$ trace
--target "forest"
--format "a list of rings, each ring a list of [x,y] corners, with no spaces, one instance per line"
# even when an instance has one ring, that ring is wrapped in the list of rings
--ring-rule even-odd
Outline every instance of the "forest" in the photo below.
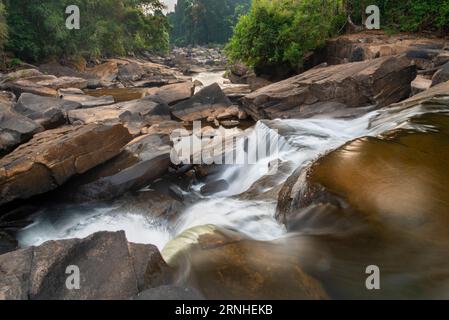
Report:
[[[400,31],[417,32],[431,32],[442,35],[447,33],[449,24],[449,0],[415,0],[399,1],[377,0],[302,0],[179,0],[173,12],[165,14],[163,0],[0,0],[0,44],[7,53],[21,60],[31,62],[47,60],[52,58],[79,57],[90,59],[125,55],[147,51],[164,54],[168,52],[170,45],[182,46],[193,45],[227,45],[227,54],[231,60],[238,60],[252,66],[286,65],[295,69],[300,68],[307,53],[323,44],[329,37],[343,32],[349,15],[356,24],[361,25],[365,18],[365,7],[374,2],[381,10],[382,29],[392,33]],[[71,4],[78,5],[81,11],[81,30],[68,30],[65,26],[65,8]]]

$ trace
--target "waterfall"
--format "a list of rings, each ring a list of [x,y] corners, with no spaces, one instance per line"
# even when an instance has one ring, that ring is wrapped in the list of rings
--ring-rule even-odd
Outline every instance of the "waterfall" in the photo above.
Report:
[[[118,212],[104,205],[49,209],[39,215],[35,223],[19,232],[18,238],[22,246],[37,245],[47,240],[83,237],[98,231],[106,231],[125,230],[129,241],[140,243],[152,243],[162,249],[166,243],[187,229],[197,226],[211,224],[236,230],[258,240],[267,240],[281,237],[285,232],[284,227],[278,224],[274,218],[276,203],[269,199],[258,201],[237,199],[233,196],[243,193],[260,179],[266,177],[270,169],[269,164],[276,159],[289,164],[288,170],[283,170],[273,176],[277,183],[282,183],[297,167],[304,166],[326,153],[337,148],[347,142],[363,136],[376,136],[388,130],[399,128],[411,128],[425,130],[430,128],[418,128],[409,121],[411,117],[428,112],[448,112],[443,107],[422,105],[417,107],[405,109],[399,107],[382,109],[354,119],[316,118],[308,119],[259,121],[254,128],[246,131],[247,143],[243,139],[236,148],[263,148],[263,144],[277,145],[277,150],[271,150],[253,164],[223,165],[219,178],[227,181],[230,186],[228,190],[209,197],[204,197],[198,202],[185,209],[175,224],[170,226],[164,219],[156,219],[130,212]],[[260,141],[259,136],[265,137]]]

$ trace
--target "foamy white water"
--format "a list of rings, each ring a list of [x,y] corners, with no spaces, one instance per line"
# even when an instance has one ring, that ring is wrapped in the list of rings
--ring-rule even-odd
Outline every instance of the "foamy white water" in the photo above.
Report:
[[[255,182],[268,172],[268,162],[277,159],[291,162],[293,170],[316,159],[321,155],[340,146],[349,141],[362,136],[375,136],[393,128],[410,128],[409,119],[413,116],[427,112],[423,106],[409,109],[401,110],[387,109],[370,113],[359,118],[348,120],[328,118],[293,120],[278,120],[258,122],[254,129],[248,131],[249,141],[248,145],[254,146],[260,143],[253,134],[255,130],[262,130],[269,141],[278,139],[278,151],[258,160],[257,164],[245,165],[224,166],[221,177],[229,182],[230,188],[226,191],[200,201],[184,211],[174,227],[169,227],[164,220],[155,220],[145,216],[131,212],[111,212],[113,208],[81,206],[50,215],[44,214],[32,225],[18,233],[18,238],[22,246],[37,245],[48,240],[76,238],[82,238],[99,231],[113,231],[124,230],[129,241],[139,243],[151,243],[162,249],[166,243],[177,235],[192,227],[211,224],[236,230],[258,240],[271,240],[282,236],[285,232],[284,227],[278,224],[274,218],[276,204],[270,201],[242,201],[229,197],[246,191]],[[288,175],[280,177],[285,180]],[[279,136],[275,129],[279,129]]]
[[[71,209],[57,217],[50,217],[43,215],[37,219],[35,223],[22,230],[18,235],[18,240],[21,246],[39,245],[50,240],[59,240],[75,238],[84,238],[99,231],[125,231],[127,238],[130,242],[156,245],[161,250],[171,238],[171,236],[167,226],[163,223],[142,215],[125,212],[120,213],[115,211],[111,214],[111,208],[82,208],[77,208]]]

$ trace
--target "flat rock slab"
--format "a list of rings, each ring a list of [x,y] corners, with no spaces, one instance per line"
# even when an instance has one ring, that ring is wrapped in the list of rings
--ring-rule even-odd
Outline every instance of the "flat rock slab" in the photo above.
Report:
[[[76,94],[62,94],[62,98],[65,100],[74,102],[79,103],[82,107],[83,108],[91,108],[103,106],[111,105],[115,103],[115,101],[114,97],[109,95],[107,96],[93,97],[95,96]]]
[[[129,299],[135,296],[142,290],[166,284],[166,276],[169,271],[158,250],[155,246],[129,243],[123,231],[117,232],[100,232],[83,239],[76,239],[45,242],[40,246],[23,249],[9,253],[0,256],[0,300],[28,300],[79,300],[102,299]],[[66,282],[70,274],[66,274],[67,266],[75,266],[79,268],[80,276],[80,286],[78,290],[67,289]]]
[[[24,199],[56,189],[73,176],[81,174],[119,154],[124,146],[132,139],[128,130],[121,125],[115,125],[111,126],[95,124],[81,126],[69,126],[47,131],[37,134],[28,142],[20,146],[11,153],[0,159],[0,206],[16,199]]]
[[[416,76],[416,66],[412,65],[406,57],[386,57],[372,60],[332,66],[310,70],[302,74],[262,88],[246,96],[243,100],[244,109],[256,120],[282,118],[302,118],[302,110],[307,110],[306,115],[311,117],[310,106],[317,106],[317,113],[322,114],[323,103],[340,103],[342,108],[355,108],[371,106],[382,107],[409,97],[411,90],[411,83]]]

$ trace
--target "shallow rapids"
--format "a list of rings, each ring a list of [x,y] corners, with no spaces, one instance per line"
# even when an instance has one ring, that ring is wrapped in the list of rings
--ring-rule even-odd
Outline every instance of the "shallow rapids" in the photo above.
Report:
[[[275,135],[279,140],[279,148],[276,153],[268,155],[253,165],[223,165],[219,178],[227,180],[230,186],[228,190],[208,197],[202,197],[199,201],[188,207],[180,215],[177,221],[169,223],[161,218],[155,218],[130,211],[119,211],[104,204],[53,208],[44,209],[37,216],[34,223],[21,231],[18,236],[21,246],[38,245],[48,240],[75,238],[82,238],[99,231],[108,231],[125,230],[128,239],[132,242],[154,244],[161,249],[172,239],[187,229],[197,226],[211,224],[237,231],[257,240],[272,240],[282,237],[286,232],[284,227],[274,219],[276,204],[273,199],[259,200],[242,200],[235,197],[248,189],[267,174],[269,162],[277,159],[290,164],[287,171],[283,171],[273,177],[276,185],[286,180],[295,169],[310,162],[329,151],[337,148],[347,142],[362,136],[376,136],[388,130],[410,126],[408,119],[413,116],[425,112],[419,108],[402,110],[389,110],[372,112],[362,117],[349,120],[326,118],[294,120],[259,121],[255,127],[246,131],[250,145],[256,143],[254,132],[259,129],[271,140]],[[267,190],[275,186],[265,185]]]

